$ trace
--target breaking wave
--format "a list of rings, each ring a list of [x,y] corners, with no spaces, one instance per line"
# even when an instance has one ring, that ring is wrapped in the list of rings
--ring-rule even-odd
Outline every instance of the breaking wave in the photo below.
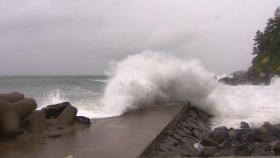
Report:
[[[105,79],[89,79],[89,81],[103,83],[107,83],[109,81]]]
[[[280,123],[280,95],[279,91],[280,87],[280,80],[276,78],[272,85],[268,86],[250,86],[246,85],[238,86],[230,86],[217,82],[214,74],[206,70],[200,62],[194,59],[186,60],[182,60],[170,55],[159,52],[145,51],[144,53],[129,56],[117,64],[112,77],[109,81],[104,94],[102,101],[104,111],[111,116],[117,116],[131,110],[147,106],[151,106],[166,102],[185,102],[189,101],[193,104],[215,116],[213,120],[214,126],[219,125],[225,125],[235,127],[239,125],[240,121],[246,121],[253,125],[257,126],[265,121],[269,121],[273,123]]]
[[[63,102],[68,101],[68,100],[62,93],[60,89],[56,89],[53,91],[48,92],[45,98],[40,101],[39,100],[39,105],[42,107],[49,105],[55,104]]]

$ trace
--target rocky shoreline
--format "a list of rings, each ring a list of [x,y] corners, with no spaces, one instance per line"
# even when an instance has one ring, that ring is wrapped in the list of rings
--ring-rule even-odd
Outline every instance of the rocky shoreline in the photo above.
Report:
[[[65,102],[53,105],[46,106],[46,107],[36,111],[37,105],[36,101],[32,98],[25,98],[23,93],[16,92],[1,94],[0,95],[0,140],[15,139],[21,137],[28,137],[33,138],[34,134],[41,139],[44,138],[55,138],[71,134],[77,130],[89,127],[92,124],[89,118],[82,116],[76,116],[78,111],[76,107],[72,106],[70,102]]]
[[[210,120],[212,116],[189,104],[172,120],[172,126],[168,126],[160,133],[160,138],[155,140],[147,149],[143,157],[171,157],[175,156],[184,157],[208,157],[212,156],[216,157],[221,156],[276,156],[280,155],[280,125],[273,125],[268,122],[257,128],[251,128],[247,122],[241,122],[240,127],[237,129],[224,127],[224,126],[211,129],[211,124]],[[46,138],[56,138],[75,134],[75,131],[89,127],[91,124],[91,120],[83,116],[77,116],[77,109],[68,102],[61,103],[47,106],[40,110],[36,110],[37,104],[35,100],[31,98],[25,98],[23,94],[16,92],[6,94],[0,94],[0,141],[13,140],[20,140],[20,144],[25,144],[35,140],[44,143]]]
[[[220,82],[230,85],[234,86],[241,85],[268,85],[271,83],[271,79],[277,75],[273,74],[264,74],[264,73],[260,75],[254,72],[247,70],[249,71],[237,71],[233,73],[229,76],[219,79]]]
[[[273,125],[269,123],[264,123],[264,125],[258,128],[251,128],[248,123],[242,121],[239,129],[229,128],[224,126],[215,128],[212,131],[209,120],[211,116],[195,107],[189,106],[187,110],[183,113],[181,117],[172,127],[167,129],[162,135],[161,139],[150,146],[149,152],[144,156],[149,157],[171,157],[175,156],[184,157],[207,157],[214,156],[212,157],[225,156],[275,156],[280,155],[280,125]]]

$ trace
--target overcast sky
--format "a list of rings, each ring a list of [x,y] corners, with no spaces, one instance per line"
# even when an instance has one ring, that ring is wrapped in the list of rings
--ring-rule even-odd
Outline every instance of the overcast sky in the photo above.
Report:
[[[0,75],[73,74],[102,74],[108,67],[110,61],[117,61],[130,54],[140,53],[144,50],[152,50],[169,52],[180,58],[199,58],[209,70],[216,73],[229,72],[246,68],[251,64],[253,39],[256,31],[264,28],[268,18],[272,16],[276,8],[280,4],[280,0],[83,0],[79,1],[74,0],[0,0]]]

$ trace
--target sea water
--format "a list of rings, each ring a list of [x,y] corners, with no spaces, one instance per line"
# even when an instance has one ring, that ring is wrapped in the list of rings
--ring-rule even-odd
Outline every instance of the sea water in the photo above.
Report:
[[[245,121],[249,123],[253,126],[260,126],[263,122],[280,123],[280,79],[274,78],[270,86],[260,85],[256,86],[250,85],[229,86],[217,81],[216,74],[208,71],[199,60],[193,59],[188,59],[184,60],[162,52],[145,51],[139,54],[131,55],[118,62],[110,71],[111,77],[101,76],[26,76],[0,77],[0,92],[7,92],[18,91],[23,93],[28,97],[32,97],[37,100],[39,108],[49,105],[65,101],[69,101],[78,108],[79,115],[85,115],[92,118],[103,117],[112,117],[121,115],[126,112],[139,108],[163,105],[159,103],[172,102],[186,102],[190,101],[193,105],[213,115],[214,116],[212,120],[213,126],[225,125],[231,127],[238,127],[241,121]]]
[[[183,60],[166,53],[149,51],[146,51],[142,53],[128,56],[117,64],[113,72],[113,74],[105,90],[102,101],[104,110],[112,115],[120,115],[127,111],[141,107],[146,107],[156,105],[160,102],[185,102],[189,101],[195,106],[213,115],[214,116],[212,120],[213,126],[225,125],[231,127],[239,127],[241,121],[245,121],[254,126],[261,126],[263,122],[280,123],[280,79],[274,78],[270,86],[261,85],[255,86],[251,85],[229,86],[217,81],[216,74],[208,71],[201,62],[195,59],[189,59]]]
[[[26,97],[34,98],[37,102],[39,109],[48,105],[54,104],[66,101],[68,101],[79,109],[78,112],[79,115],[85,115],[93,118],[92,114],[100,108],[98,103],[104,92],[104,89],[107,82],[107,76],[99,76],[93,75],[91,76],[4,76],[0,77],[0,93],[6,93],[16,91],[24,93]]]

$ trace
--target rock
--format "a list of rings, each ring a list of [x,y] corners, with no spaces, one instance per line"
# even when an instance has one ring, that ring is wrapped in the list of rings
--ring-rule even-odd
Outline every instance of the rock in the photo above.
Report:
[[[192,134],[191,130],[185,127],[182,127],[182,132],[184,132],[184,133],[189,135]]]
[[[260,143],[258,142],[253,144],[254,148],[251,154],[251,156],[272,156],[274,155],[270,149],[271,149],[271,146],[269,144],[265,143]]]
[[[159,153],[159,157],[162,158],[166,158],[179,156],[179,152],[178,151],[170,150],[172,151],[168,151]]]
[[[228,135],[230,139],[235,139],[237,135],[237,131],[233,128],[229,128],[231,129],[228,129]]]
[[[178,128],[177,129],[176,131],[175,129],[175,133],[182,137],[186,136],[188,134],[186,133],[182,130]]]
[[[205,148],[201,148],[203,149],[199,151],[198,156],[201,157],[211,157],[215,156],[216,152],[216,148],[214,147],[203,147]]]
[[[17,137],[17,135],[22,131],[19,129],[20,123],[20,118],[18,114],[16,112],[12,111],[8,111],[3,114],[2,113],[1,120],[1,133],[2,137],[8,138],[12,138]]]
[[[207,122],[208,122],[208,121],[211,116],[205,112],[204,112],[200,110],[196,110],[196,112],[198,115],[198,116],[202,121]]]
[[[201,132],[197,129],[193,129],[192,132],[193,136],[199,139],[199,140],[205,137],[203,135],[202,133],[203,132]]]
[[[217,148],[217,151],[215,156],[219,157],[224,156],[234,156],[235,154],[235,146],[231,146],[229,145],[221,148]]]
[[[193,118],[188,118],[186,121],[182,122],[182,126],[190,129],[196,129],[200,127],[196,124],[196,120],[192,119]]]
[[[247,129],[245,128],[250,128],[249,124],[245,122],[241,122],[240,128],[245,129],[243,128]]]
[[[176,147],[174,147],[171,145],[164,144],[160,144],[159,149],[160,151],[165,152],[171,151]]]
[[[173,137],[167,136],[166,139],[164,139],[163,143],[169,145],[173,145],[178,143],[178,140],[174,139]]]
[[[268,134],[266,130],[262,127],[255,129],[255,135],[257,139],[258,142],[271,142],[275,140],[276,140],[276,138]]]
[[[191,109],[188,113],[188,117],[189,116],[194,119],[196,120],[198,117],[198,115],[192,110]]]
[[[11,103],[19,101],[24,99],[24,95],[21,93],[17,92],[13,92],[11,93],[2,93],[0,94],[0,98],[7,101]]]
[[[213,130],[209,135],[210,138],[215,140],[220,143],[227,139],[228,137],[228,131],[227,127],[223,126],[219,127],[218,127]]]
[[[191,135],[187,135],[187,136],[179,140],[180,141],[186,144],[192,144],[200,142],[199,141],[199,140]]]
[[[210,138],[203,138],[200,143],[201,145],[206,146],[217,146],[220,144],[218,142]]]
[[[194,144],[181,144],[183,145],[178,145],[176,149],[176,152],[177,150],[180,154],[180,156],[187,157],[194,157],[198,155],[198,150],[192,145]]]
[[[58,122],[57,119],[46,119],[46,125],[49,126],[56,126],[60,124]]]
[[[275,155],[279,156],[280,154],[280,140],[277,140],[271,143],[271,147],[275,154]]]
[[[49,138],[56,138],[64,136],[63,135],[63,133],[59,132],[50,132],[48,135]]]
[[[32,112],[29,117],[28,119],[29,125],[28,130],[31,132],[41,132],[45,130],[46,128],[46,124],[45,113],[43,111],[39,110]]]
[[[13,110],[18,113],[21,118],[23,118],[30,114],[33,111],[37,108],[37,104],[35,100],[31,98],[29,98],[27,99],[22,100],[12,103],[11,106],[12,110]]]
[[[248,145],[244,144],[241,144],[237,145],[234,151],[234,155],[239,156],[249,156],[250,155],[252,150]]]
[[[56,118],[60,115],[60,114],[67,106],[71,106],[72,105],[68,102],[62,102],[62,103],[51,105],[49,105],[41,109],[45,112],[45,114],[47,119]]]
[[[67,125],[71,125],[74,121],[76,117],[77,112],[77,108],[76,108],[73,106],[67,106],[60,114],[57,118],[57,120],[60,124]]]
[[[236,135],[235,139],[243,143],[251,143],[256,141],[259,139],[257,139],[255,131],[252,129],[239,129],[235,131],[237,132]]]
[[[50,138],[55,138],[63,136],[75,134],[75,129],[71,126],[58,125],[56,126],[48,127],[47,131],[46,132],[47,136]]]
[[[0,99],[0,115],[5,112],[6,112],[11,108],[10,105],[10,104],[12,104],[7,101],[2,99]]]
[[[91,125],[91,121],[88,117],[82,116],[76,116],[75,120],[79,123],[80,123],[80,124]]]
[[[203,133],[207,133],[211,132],[211,128],[208,124],[208,122],[204,122],[200,120],[197,120],[197,124]]]
[[[269,135],[279,137],[280,135],[280,129],[279,129],[273,125],[269,123],[265,123],[262,127],[263,132],[269,134]]]
[[[179,141],[180,140],[183,138],[184,137],[182,137],[176,133],[174,133],[171,135],[170,136]]]

